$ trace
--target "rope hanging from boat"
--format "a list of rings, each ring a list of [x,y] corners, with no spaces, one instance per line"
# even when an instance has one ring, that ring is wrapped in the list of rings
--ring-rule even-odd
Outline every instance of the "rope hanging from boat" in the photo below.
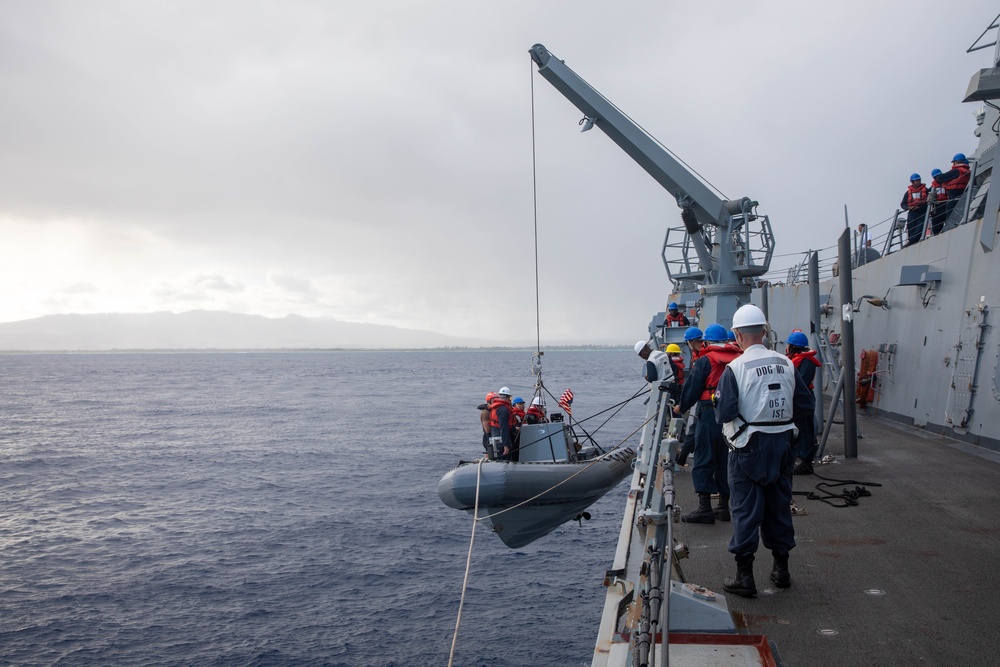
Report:
[[[478,511],[481,471],[483,460],[481,459],[478,464],[475,499],[474,506],[472,530],[466,564],[457,619],[449,656],[448,667],[452,667],[464,602],[468,582],[475,535],[478,519]]]

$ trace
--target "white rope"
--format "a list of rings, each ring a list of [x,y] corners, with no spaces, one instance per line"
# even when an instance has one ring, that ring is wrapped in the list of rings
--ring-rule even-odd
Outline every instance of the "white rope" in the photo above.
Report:
[[[475,535],[478,519],[478,510],[481,470],[483,459],[478,461],[476,493],[474,507],[474,520],[472,526],[472,531],[467,558],[460,602],[448,663],[448,667],[452,667],[455,650],[456,649],[457,639],[468,581]]]

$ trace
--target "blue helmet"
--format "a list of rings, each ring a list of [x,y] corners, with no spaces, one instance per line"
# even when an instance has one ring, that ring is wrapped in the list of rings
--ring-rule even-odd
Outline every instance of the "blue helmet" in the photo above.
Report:
[[[932,178],[937,176],[941,174],[943,172],[939,169],[935,168],[936,169],[932,169],[931,174]]]
[[[728,340],[728,331],[721,325],[716,323],[708,326],[705,331],[703,337],[705,341],[712,342],[723,342]]]
[[[703,334],[702,330],[696,327],[688,327],[684,335],[684,341],[687,342],[693,340],[700,340],[703,338]]]
[[[953,158],[952,162],[958,162],[967,163],[968,161],[964,153],[956,153]]]
[[[910,177],[909,181],[916,181],[921,180],[920,174],[916,173],[912,173]]]
[[[727,332],[727,340],[731,341],[735,341],[736,340],[735,333],[732,329]]]
[[[805,348],[809,346],[808,337],[802,331],[795,331],[790,334],[787,339],[787,344]]]
[[[515,397],[512,402],[512,404],[524,404],[525,402],[523,398],[519,397]]]
[[[675,302],[671,302],[668,307],[668,310],[677,310],[679,305]]]

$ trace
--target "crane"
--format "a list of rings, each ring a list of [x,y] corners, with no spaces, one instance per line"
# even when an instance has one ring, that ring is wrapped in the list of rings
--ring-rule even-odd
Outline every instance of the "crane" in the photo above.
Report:
[[[650,135],[542,45],[536,43],[529,52],[541,75],[584,114],[583,131],[596,126],[674,197],[681,212],[682,227],[668,228],[664,242],[662,256],[669,277],[678,293],[695,286],[701,298],[701,322],[717,322],[731,329],[732,315],[739,306],[749,302],[754,279],[767,272],[774,249],[774,241],[768,216],[757,213],[758,202],[747,197],[731,200],[721,198]]]

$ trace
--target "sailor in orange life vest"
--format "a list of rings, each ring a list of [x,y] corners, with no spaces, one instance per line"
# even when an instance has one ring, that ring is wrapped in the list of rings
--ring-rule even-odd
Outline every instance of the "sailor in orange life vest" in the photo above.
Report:
[[[727,343],[728,331],[721,324],[711,324],[704,331],[703,338],[706,343],[686,378],[682,392],[680,405],[674,410],[679,414],[696,407],[694,458],[692,473],[692,481],[699,498],[699,508],[681,518],[684,522],[713,524],[715,520],[730,521],[729,499],[730,491],[727,475],[728,447],[723,436],[721,426],[717,423],[712,398],[725,367],[742,353],[738,346]],[[719,504],[714,510],[711,505],[711,496],[714,492],[719,494]]]
[[[668,314],[665,316],[664,325],[668,327],[686,327],[691,325],[688,319],[683,313],[679,311],[679,305],[675,302],[671,302],[668,307]]]
[[[791,508],[793,457],[791,445],[795,430],[793,419],[797,412],[811,412],[814,408],[814,398],[788,358],[762,346],[767,324],[763,312],[754,305],[744,305],[734,313],[733,325],[742,354],[724,369],[718,389],[716,416],[732,448],[728,465],[733,531],[728,550],[735,555],[737,568],[735,577],[724,581],[724,590],[728,593],[752,598],[757,592],[753,575],[753,563],[760,541],[771,551],[774,559],[770,579],[778,588],[788,588],[791,584],[788,566],[788,553],[795,545]]]
[[[677,379],[676,390],[673,397],[675,403],[681,403],[681,390],[684,386],[684,355],[681,351],[681,346],[676,343],[672,343],[663,351],[667,353],[667,358],[670,359],[671,369],[674,373],[674,377]]]
[[[527,424],[536,424],[548,422],[544,406],[540,396],[536,396],[527,410],[523,422]]]
[[[943,184],[937,180],[942,172],[936,168],[931,171],[932,181],[929,191],[929,197],[931,208],[931,226],[933,235],[940,234],[943,230],[949,210],[948,205],[948,196],[947,191]]]
[[[491,434],[490,417],[492,401],[498,396],[495,392],[489,392],[485,397],[485,402],[479,405],[480,415],[483,432],[483,446],[485,451],[489,452],[489,441]]]
[[[794,416],[797,434],[793,440],[793,452],[796,458],[793,475],[813,474],[813,463],[817,448],[816,433],[813,411],[797,411]],[[816,369],[822,365],[816,357],[816,351],[809,349],[808,337],[801,330],[795,330],[788,337],[786,345],[786,354],[809,389],[813,391]]]
[[[497,460],[506,461],[511,460],[511,453],[513,445],[513,435],[514,417],[511,407],[511,393],[509,388],[503,387],[497,392],[498,396],[491,404],[490,420],[491,432],[492,437],[499,437],[501,450],[497,456]]]
[[[908,240],[907,245],[915,244],[921,240],[927,211],[928,197],[928,189],[922,182],[919,174],[915,173],[910,175],[910,185],[904,194],[899,207],[907,212],[906,227]]]
[[[676,463],[682,466],[686,464],[687,459],[694,450],[695,446],[696,407],[687,415],[684,442],[676,457]],[[691,352],[691,363],[692,367],[699,357],[704,346],[703,332],[696,327],[689,327],[685,332],[684,339]],[[680,400],[675,408],[675,413],[680,414],[679,406]],[[684,379],[682,376],[679,381],[683,384]]]
[[[512,439],[513,446],[512,453],[512,459],[517,462],[520,443],[519,437],[521,427],[524,422],[525,414],[525,402],[523,398],[519,397],[515,397],[512,402],[511,412],[514,420]]]
[[[947,197],[947,203],[945,217],[949,215],[970,182],[971,172],[966,156],[962,153],[958,153],[953,156],[952,167],[949,171],[940,174],[935,178],[945,189]]]

